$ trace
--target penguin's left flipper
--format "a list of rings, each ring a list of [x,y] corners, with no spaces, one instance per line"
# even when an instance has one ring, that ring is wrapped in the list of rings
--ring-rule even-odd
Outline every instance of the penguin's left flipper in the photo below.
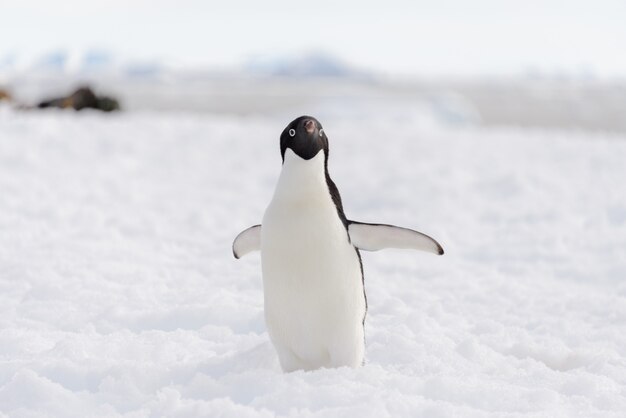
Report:
[[[387,248],[412,249],[430,252],[439,255],[444,254],[444,250],[438,242],[429,236],[417,231],[406,228],[384,224],[371,224],[352,221],[348,221],[348,230],[351,242],[357,249],[368,251],[376,251]]]
[[[261,240],[261,225],[255,225],[245,230],[238,234],[233,243],[232,248],[234,257],[238,259],[251,252],[260,250]]]

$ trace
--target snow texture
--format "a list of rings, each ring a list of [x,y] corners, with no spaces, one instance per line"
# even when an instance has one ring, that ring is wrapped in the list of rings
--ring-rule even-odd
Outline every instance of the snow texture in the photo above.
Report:
[[[347,217],[360,221],[390,223],[417,229],[436,238],[445,247],[445,256],[403,250],[363,253],[369,309],[366,324],[366,365],[358,369],[330,369],[282,374],[264,326],[260,260],[257,253],[235,261],[231,251],[232,240],[242,229],[260,222],[280,171],[279,133],[296,114],[265,116],[223,116],[176,113],[17,112],[0,107],[0,416],[249,417],[346,417],[625,417],[626,399],[626,138],[583,132],[437,127],[418,114],[379,111],[316,113],[331,140],[330,171],[342,194]]]

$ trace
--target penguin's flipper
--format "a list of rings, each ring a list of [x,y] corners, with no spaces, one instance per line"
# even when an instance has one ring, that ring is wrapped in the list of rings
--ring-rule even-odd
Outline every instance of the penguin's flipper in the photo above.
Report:
[[[387,248],[412,249],[429,252],[440,255],[444,254],[444,250],[438,242],[432,238],[420,232],[406,228],[384,224],[371,224],[352,221],[348,221],[349,223],[348,230],[351,241],[354,246],[361,250],[370,251],[376,251]]]
[[[234,257],[238,259],[251,252],[260,250],[261,242],[261,225],[255,225],[245,230],[238,234],[233,243],[232,248]]]

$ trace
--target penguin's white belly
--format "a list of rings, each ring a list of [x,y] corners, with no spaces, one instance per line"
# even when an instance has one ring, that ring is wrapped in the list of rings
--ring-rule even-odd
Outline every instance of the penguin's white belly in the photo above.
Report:
[[[345,228],[329,195],[318,199],[292,200],[275,198],[266,211],[262,225],[261,249],[266,323],[270,337],[277,350],[282,367],[287,371],[302,369],[308,370],[323,367],[358,366],[363,362],[364,346],[363,321],[366,310],[360,263],[357,252],[350,242]]]

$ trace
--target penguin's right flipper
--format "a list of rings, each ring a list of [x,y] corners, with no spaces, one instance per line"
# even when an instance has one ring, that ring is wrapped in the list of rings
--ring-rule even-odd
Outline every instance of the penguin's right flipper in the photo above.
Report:
[[[348,221],[349,223],[348,230],[351,242],[357,249],[368,251],[376,251],[387,248],[412,249],[430,252],[435,254],[442,255],[444,251],[440,244],[435,240],[429,236],[417,231],[406,228],[384,224],[371,224],[352,221]]]
[[[260,250],[261,242],[261,225],[255,225],[245,230],[238,234],[233,243],[232,248],[234,257],[238,259],[251,252]]]

